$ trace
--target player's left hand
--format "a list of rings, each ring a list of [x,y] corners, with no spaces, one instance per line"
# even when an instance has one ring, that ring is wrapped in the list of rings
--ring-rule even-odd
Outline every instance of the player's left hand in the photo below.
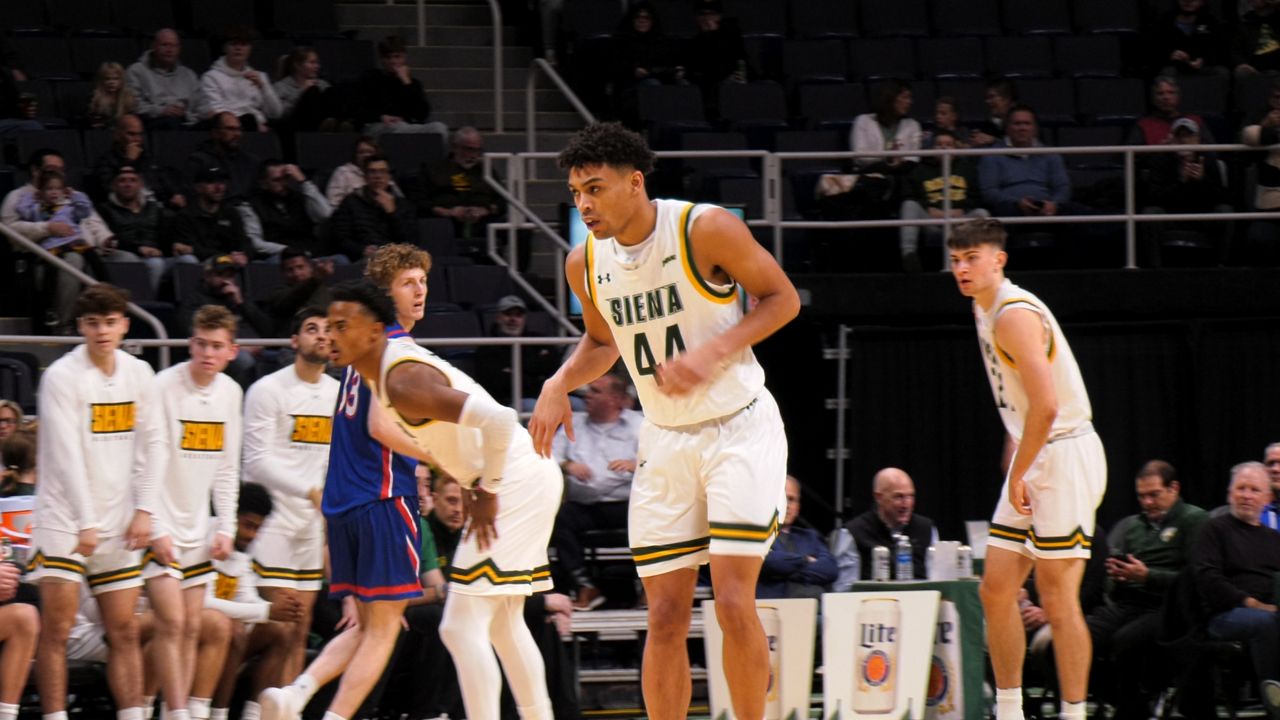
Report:
[[[496,516],[498,512],[498,502],[497,495],[477,487],[469,491],[464,491],[464,519],[469,518],[470,522],[467,526],[465,538],[468,539],[475,535],[478,549],[482,551],[487,550],[492,541],[496,540],[498,536],[495,525]]]
[[[136,510],[126,532],[125,541],[126,549],[140,549],[148,546],[151,539],[151,514],[142,510]]]
[[[225,560],[230,557],[233,550],[233,542],[232,538],[224,533],[219,532],[215,534],[211,549],[211,557],[216,560]]]
[[[707,382],[715,372],[718,362],[713,348],[709,345],[705,345],[685,353],[656,366],[657,379],[659,391],[668,396],[678,396],[685,395]]]
[[[1031,515],[1032,510],[1029,496],[1027,495],[1025,483],[1021,478],[1010,478],[1009,483],[1009,500],[1011,504],[1018,513],[1024,515]]]

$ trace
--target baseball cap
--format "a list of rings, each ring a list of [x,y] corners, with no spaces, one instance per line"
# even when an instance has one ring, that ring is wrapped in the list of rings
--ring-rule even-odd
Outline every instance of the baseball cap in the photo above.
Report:
[[[499,299],[496,305],[497,312],[506,312],[516,308],[527,311],[527,305],[521,298],[515,295],[508,295]]]
[[[1176,133],[1181,130],[1192,133],[1200,133],[1200,126],[1192,119],[1188,117],[1180,117],[1173,122],[1171,128],[1171,133]]]
[[[208,182],[225,181],[229,179],[229,173],[223,168],[219,166],[207,166],[198,170],[195,175],[195,182],[200,183]]]
[[[133,165],[125,164],[116,168],[112,176],[112,180],[124,174],[141,175],[141,174]]]
[[[214,271],[218,271],[230,269],[238,269],[238,265],[231,256],[226,254],[212,256],[205,260],[204,266],[206,270]]]

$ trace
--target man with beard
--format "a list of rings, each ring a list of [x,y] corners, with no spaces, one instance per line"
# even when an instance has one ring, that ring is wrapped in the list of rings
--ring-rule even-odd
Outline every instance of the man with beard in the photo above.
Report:
[[[456,237],[483,238],[483,226],[501,216],[505,210],[505,203],[485,182],[481,160],[484,152],[483,137],[477,129],[469,126],[458,129],[452,136],[450,153],[447,157],[430,164],[424,164],[421,174],[423,184],[422,213],[437,217],[445,217],[453,219]]]

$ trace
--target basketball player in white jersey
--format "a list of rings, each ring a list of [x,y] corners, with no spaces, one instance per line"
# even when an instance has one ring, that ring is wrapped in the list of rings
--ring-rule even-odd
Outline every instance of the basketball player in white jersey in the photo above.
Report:
[[[1007,478],[991,523],[981,594],[986,617],[989,647],[997,686],[997,720],[1022,720],[1021,677],[1026,642],[1016,596],[1032,569],[1052,631],[1062,705],[1061,718],[1083,720],[1092,646],[1079,603],[1080,586],[1095,527],[1095,511],[1105,491],[1106,465],[1102,444],[1093,429],[1091,405],[1075,360],[1055,317],[1039,299],[1004,278],[1006,232],[998,221],[982,219],[958,226],[948,242],[952,272],[963,295],[972,298],[980,345],[996,404],[1007,432]]]
[[[574,438],[568,392],[605,374],[622,354],[645,411],[629,508],[629,542],[649,604],[642,688],[650,717],[660,720],[685,717],[692,692],[686,643],[698,566],[709,561],[716,600],[716,616],[724,632],[724,665],[735,716],[745,719],[763,718],[769,671],[766,640],[756,612],[754,596],[758,574],[785,508],[786,442],[781,418],[751,348],[797,316],[799,296],[779,265],[755,240],[744,223],[719,207],[648,198],[644,177],[653,167],[653,154],[639,136],[615,123],[591,125],[573,137],[558,159],[569,174],[569,190],[592,236],[566,258],[566,277],[583,306],[584,336],[562,368],[545,383],[529,425],[537,450],[547,456],[559,425]],[[738,287],[760,302],[744,316]]]
[[[173,720],[187,720],[188,695],[192,687],[206,586],[216,578],[212,561],[226,559],[233,549],[240,470],[243,390],[223,371],[237,353],[235,316],[222,306],[204,305],[194,315],[189,342],[191,359],[158,373],[155,380],[165,439],[157,492],[160,510],[150,549],[143,555],[143,575],[156,619],[154,639],[150,647],[166,705]],[[200,715],[206,717],[211,698],[191,698]],[[211,503],[217,518],[209,517]]]
[[[97,283],[83,290],[75,304],[77,328],[86,341],[50,365],[40,381],[37,454],[40,479],[37,489],[31,557],[27,579],[40,584],[42,628],[38,647],[36,675],[45,720],[66,720],[67,685],[66,646],[80,601],[80,584],[86,581],[100,609],[108,644],[107,673],[119,720],[142,720],[142,667],[138,625],[134,612],[143,582],[140,567],[141,551],[151,537],[152,514],[157,512],[155,477],[162,440],[151,367],[119,349],[128,330],[127,295],[112,286]]]
[[[255,382],[245,395],[244,473],[247,480],[267,488],[274,510],[266,519],[253,544],[252,553],[257,589],[268,602],[295,596],[302,604],[302,613],[296,622],[288,623],[290,650],[280,676],[271,683],[277,685],[301,672],[305,664],[305,651],[314,605],[324,579],[325,526],[319,508],[328,465],[333,416],[340,384],[324,373],[329,357],[327,308],[318,306],[301,307],[292,320],[291,345],[295,352],[294,363]]]

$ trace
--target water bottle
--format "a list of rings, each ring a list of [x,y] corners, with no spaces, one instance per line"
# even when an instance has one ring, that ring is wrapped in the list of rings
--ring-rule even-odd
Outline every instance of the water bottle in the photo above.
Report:
[[[912,546],[908,537],[900,534],[897,538],[895,550],[895,580],[902,581],[908,581],[914,579],[914,573],[912,555]]]

